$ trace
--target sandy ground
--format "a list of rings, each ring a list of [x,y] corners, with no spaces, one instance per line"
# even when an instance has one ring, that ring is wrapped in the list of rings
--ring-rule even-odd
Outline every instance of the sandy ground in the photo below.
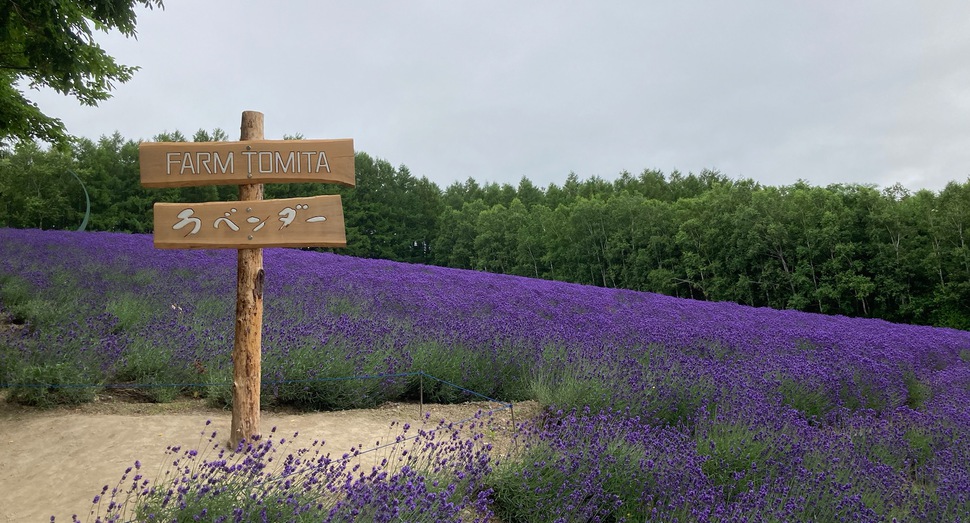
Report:
[[[201,401],[185,400],[169,404],[135,403],[108,398],[72,409],[38,410],[11,405],[0,396],[0,523],[44,521],[70,522],[74,513],[82,521],[93,521],[92,500],[105,485],[116,486],[125,470],[137,460],[141,461],[143,474],[151,480],[165,461],[165,448],[170,445],[197,448],[206,444],[213,429],[221,435],[216,439],[226,444],[231,420],[231,412],[207,408]],[[260,426],[264,435],[275,425],[280,436],[289,436],[298,431],[297,445],[308,446],[315,439],[323,439],[331,455],[340,455],[358,445],[366,449],[393,439],[400,431],[390,427],[393,420],[419,426],[422,419],[419,404],[390,403],[376,409],[320,413],[263,412]],[[431,413],[431,420],[462,421],[478,412],[501,408],[501,404],[481,402],[458,405],[424,405],[423,410]],[[498,429],[489,431],[497,447],[506,445],[511,426],[510,410],[504,409],[491,414],[491,424]],[[535,404],[515,405],[515,419],[523,419],[536,412]],[[380,453],[366,454],[377,458]]]

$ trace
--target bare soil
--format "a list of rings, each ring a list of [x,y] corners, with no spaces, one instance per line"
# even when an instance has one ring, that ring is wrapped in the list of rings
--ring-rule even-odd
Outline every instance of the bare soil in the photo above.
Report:
[[[73,514],[83,521],[93,521],[92,500],[105,485],[116,486],[124,470],[140,459],[143,473],[149,480],[164,464],[166,447],[173,444],[193,449],[206,444],[212,431],[217,431],[227,445],[231,415],[230,411],[208,408],[203,401],[186,399],[164,404],[137,403],[121,394],[99,396],[96,402],[75,407],[46,410],[21,407],[7,402],[0,391],[0,523],[44,521],[70,522]],[[456,405],[420,405],[416,403],[389,403],[375,409],[312,413],[263,411],[260,428],[265,435],[274,425],[281,436],[300,432],[296,446],[308,446],[315,439],[323,440],[333,455],[339,455],[355,447],[372,448],[379,442],[388,442],[401,432],[390,424],[395,421],[419,426],[423,419],[422,412],[430,412],[430,421],[434,423],[441,419],[455,422],[466,420],[477,413],[500,409],[503,404],[476,402]],[[534,402],[526,402],[509,409],[498,410],[488,417],[491,423],[486,435],[500,451],[509,447],[513,431],[511,421],[513,411],[517,423],[536,414],[539,409]]]

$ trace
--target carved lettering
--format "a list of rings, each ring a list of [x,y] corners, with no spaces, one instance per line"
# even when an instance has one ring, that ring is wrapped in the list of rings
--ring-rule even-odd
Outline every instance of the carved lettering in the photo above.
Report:
[[[271,174],[314,173],[331,172],[331,168],[325,151],[251,151],[239,151],[245,158],[246,174]],[[194,152],[165,152],[165,164],[166,174],[192,175],[215,174],[226,174],[234,172],[234,151],[220,153],[216,151],[196,151]]]
[[[232,173],[234,166],[233,157],[231,151],[224,157],[218,152],[200,151],[195,153],[189,152],[182,153],[172,152],[166,153],[166,174],[170,175],[174,173],[195,175],[206,174],[219,174]]]
[[[300,166],[298,161],[294,152],[290,152],[287,156],[285,161],[282,157],[281,154],[278,150],[276,153],[276,162],[279,172],[287,173],[290,172],[301,172],[299,168]]]

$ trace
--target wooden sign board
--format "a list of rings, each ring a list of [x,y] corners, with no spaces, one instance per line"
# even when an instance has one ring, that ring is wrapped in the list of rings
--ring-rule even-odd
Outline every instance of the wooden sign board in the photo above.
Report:
[[[198,249],[225,248],[244,249],[268,247],[346,247],[346,240],[343,211],[339,194],[303,198],[199,203],[155,203],[154,208],[154,246],[163,249]]]
[[[139,145],[139,161],[142,186],[148,187],[179,187],[224,184],[229,185],[308,182],[336,183],[348,186],[355,186],[353,139],[338,139],[334,140],[251,140],[232,142],[144,142]]]

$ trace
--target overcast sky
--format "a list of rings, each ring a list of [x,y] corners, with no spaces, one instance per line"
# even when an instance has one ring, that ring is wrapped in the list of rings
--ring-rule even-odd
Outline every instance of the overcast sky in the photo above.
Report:
[[[458,180],[517,184],[524,175],[538,185],[561,184],[569,173],[612,180],[624,169],[636,175],[645,169],[688,172],[715,169],[732,179],[753,179],[765,185],[857,183],[940,190],[950,181],[966,182],[970,173],[970,2],[962,1],[580,1],[315,1],[165,0],[165,10],[139,10],[137,40],[99,33],[98,42],[122,63],[142,67],[129,83],[116,85],[113,98],[92,109],[54,93],[27,93],[48,114],[63,119],[70,133],[94,139],[117,131],[130,140],[149,139],[160,132],[223,128],[235,141],[244,109],[264,112],[266,139],[299,133],[308,139],[354,138],[355,149],[408,168],[444,188]]]

